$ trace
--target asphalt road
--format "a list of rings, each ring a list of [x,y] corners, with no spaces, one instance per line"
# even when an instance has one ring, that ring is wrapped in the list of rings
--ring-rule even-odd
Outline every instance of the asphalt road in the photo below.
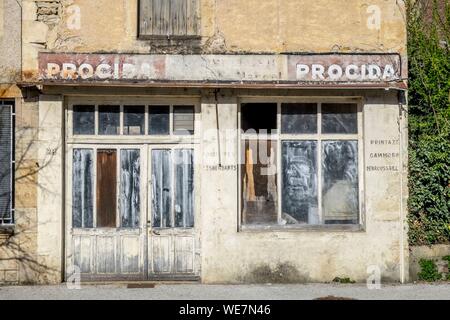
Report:
[[[89,285],[83,284],[80,289],[69,289],[66,284],[55,286],[22,286],[0,287],[0,300],[19,300],[23,299],[54,300],[96,300],[100,299],[115,300],[214,300],[303,300],[323,299],[394,300],[406,299],[421,300],[450,300],[450,283],[441,283],[439,284],[422,284],[388,285],[383,286],[379,289],[370,290],[364,285],[326,284],[282,285],[214,285],[188,284],[155,284],[153,288],[147,284],[142,288],[128,288],[128,284],[100,285]]]

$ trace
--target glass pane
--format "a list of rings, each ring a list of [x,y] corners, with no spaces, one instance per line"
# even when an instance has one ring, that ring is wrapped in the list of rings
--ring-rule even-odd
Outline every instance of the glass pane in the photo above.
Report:
[[[170,135],[170,106],[149,106],[149,135]]]
[[[357,134],[357,104],[322,104],[322,133],[329,134]]]
[[[74,149],[73,152],[72,177],[72,224],[73,228],[93,228],[93,199],[94,195],[93,166],[93,149]]]
[[[359,219],[359,203],[358,180],[358,146],[357,141],[324,141],[322,147],[322,204],[324,220],[326,224],[357,224]]]
[[[243,154],[242,159],[245,159],[245,164],[241,165],[242,181],[243,224],[276,224],[278,220],[277,215],[277,182],[276,141],[266,140],[245,140],[243,148]]]
[[[0,224],[5,223],[13,223],[12,211],[13,203],[12,191],[13,175],[14,175],[12,163],[13,153],[13,137],[12,116],[13,106],[9,105],[2,105],[0,100]]]
[[[152,150],[152,211],[152,226],[158,228],[167,228],[173,226],[171,219],[172,191],[172,167],[171,154],[170,150]]]
[[[116,187],[117,177],[117,154],[116,150],[98,150],[97,153],[97,227],[116,227],[117,195]]]
[[[181,149],[179,150],[174,150],[175,180],[174,208],[175,214],[175,227],[190,228],[194,226],[194,183],[193,154],[193,149]]]
[[[310,134],[317,133],[317,104],[307,104],[292,103],[288,104],[282,104],[282,112],[281,119],[282,133],[287,134]]]
[[[120,134],[120,106],[102,105],[104,106],[99,106],[99,128],[98,133],[101,135],[116,135]]]
[[[283,176],[282,189],[282,219],[288,224],[320,224],[318,212],[318,183],[317,160],[317,141],[283,141],[282,146],[282,172]]]
[[[124,106],[124,135],[141,135],[145,133],[145,106]]]
[[[244,133],[248,133],[275,134],[277,127],[277,103],[248,103],[246,104],[242,104],[241,109],[241,126]]]
[[[194,106],[174,106],[173,109],[173,128],[174,134],[179,135],[190,135],[194,134],[194,114],[195,110]]]
[[[122,227],[129,228],[134,228],[139,227],[140,209],[140,150],[121,150],[120,196],[119,201],[121,220]]]
[[[90,135],[95,134],[95,106],[91,105],[74,105],[73,108],[73,135]]]

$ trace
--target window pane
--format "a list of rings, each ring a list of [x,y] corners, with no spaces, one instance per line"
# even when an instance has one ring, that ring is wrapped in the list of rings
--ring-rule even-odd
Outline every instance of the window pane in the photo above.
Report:
[[[282,104],[282,114],[281,119],[282,133],[287,134],[308,134],[317,133],[317,104],[299,104],[292,103],[288,104]]]
[[[102,105],[104,106],[99,106],[99,129],[98,131],[100,135],[116,135],[120,134],[120,107],[118,106]]]
[[[93,228],[93,192],[94,188],[93,173],[93,149],[73,149],[73,156],[72,181],[72,222],[73,228]]]
[[[140,209],[140,150],[121,150],[120,196],[119,201],[120,206],[121,224],[122,227],[131,228],[139,227]]]
[[[12,141],[13,138],[12,133],[12,116],[13,106],[9,105],[0,105],[0,224],[5,223],[13,223],[12,210],[13,201],[12,192],[13,192],[12,185],[13,181],[12,158],[13,154]]]
[[[245,159],[245,164],[242,165],[241,170],[242,174],[243,224],[277,224],[277,180],[276,147],[276,141],[264,140],[245,140],[243,148],[244,153],[242,159]]]
[[[170,106],[149,106],[149,135],[170,135]]]
[[[144,134],[145,130],[145,106],[124,106],[124,135],[140,135]]]
[[[90,135],[95,134],[95,106],[91,105],[74,105],[73,108],[73,135]]]
[[[358,223],[359,217],[358,175],[358,146],[357,141],[324,141],[322,147],[322,204],[324,220],[326,224],[354,224]]]
[[[242,130],[247,133],[250,130],[255,132],[253,133],[260,133],[265,134],[276,133],[277,125],[277,103],[249,103],[247,104],[242,104],[241,109],[241,122]]]
[[[98,150],[97,155],[97,227],[116,227],[116,198],[117,166],[117,154],[116,150]]]
[[[170,150],[152,150],[152,211],[152,227],[165,228],[172,226],[171,219],[172,191],[172,167],[171,154]]]
[[[194,226],[194,196],[193,198],[194,186],[193,153],[193,149],[181,149],[179,150],[174,150],[175,180],[174,208],[175,212],[175,227],[189,228]]]
[[[322,133],[329,134],[357,134],[357,104],[322,104]]]
[[[195,110],[194,106],[174,106],[173,109],[174,116],[173,126],[174,134],[181,135],[190,135],[194,134],[194,115]]]
[[[318,205],[318,184],[317,161],[317,141],[283,141],[282,146],[282,172],[283,176],[282,189],[282,218],[288,224],[300,224],[304,223],[313,224],[319,224]]]

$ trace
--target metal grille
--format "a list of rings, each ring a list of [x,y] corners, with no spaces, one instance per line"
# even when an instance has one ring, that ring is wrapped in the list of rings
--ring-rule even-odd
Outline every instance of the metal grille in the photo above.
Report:
[[[13,195],[14,187],[13,180],[14,182],[14,147],[13,143],[14,139],[14,104],[7,101],[0,101],[0,225],[9,225],[14,223],[14,199]]]

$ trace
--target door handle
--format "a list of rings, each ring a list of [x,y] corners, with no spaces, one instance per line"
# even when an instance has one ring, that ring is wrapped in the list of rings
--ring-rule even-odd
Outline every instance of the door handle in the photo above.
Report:
[[[159,233],[154,230],[152,230],[152,234],[154,235],[158,235],[159,237],[160,233]]]

